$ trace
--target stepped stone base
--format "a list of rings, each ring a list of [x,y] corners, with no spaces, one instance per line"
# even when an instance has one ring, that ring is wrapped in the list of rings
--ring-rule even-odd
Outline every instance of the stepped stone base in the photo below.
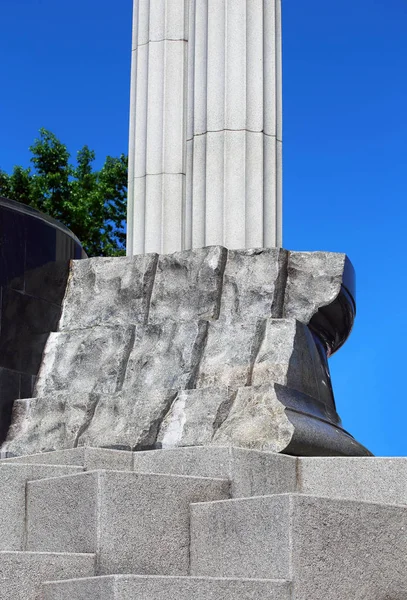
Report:
[[[407,597],[407,459],[353,458],[296,458],[273,453],[227,447],[196,447],[140,452],[79,448],[0,461],[0,490],[12,484],[15,490],[6,497],[9,508],[5,519],[0,519],[0,598],[11,600],[158,600],[170,599],[185,600],[331,600],[401,600]]]

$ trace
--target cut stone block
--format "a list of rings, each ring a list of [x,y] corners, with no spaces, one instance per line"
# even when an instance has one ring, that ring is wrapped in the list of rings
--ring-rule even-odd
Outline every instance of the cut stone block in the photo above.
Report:
[[[275,386],[268,386],[261,386],[240,388],[226,418],[213,437],[213,443],[222,446],[232,445],[230,446],[244,447],[275,452],[281,452],[289,446],[294,434],[295,429],[286,413],[286,406],[280,402],[276,393]]]
[[[179,392],[161,424],[157,440],[157,447],[172,448],[179,446],[202,446],[210,444],[217,430],[228,415],[236,393],[228,388],[201,388],[193,390],[186,390]]]
[[[96,404],[94,412],[88,426],[83,431],[78,439],[78,444],[82,446],[118,448],[132,450],[155,447],[159,427],[165,415],[169,410],[173,401],[176,396],[176,392],[169,390],[151,390],[147,388],[144,392],[139,391],[134,394],[130,389],[111,395],[100,395]]]
[[[46,396],[55,391],[67,390],[71,393],[88,393],[92,392],[107,393],[112,393],[121,388],[128,357],[134,342],[134,327],[115,327],[96,327],[80,330],[51,333],[46,345],[35,391],[35,396]]]
[[[345,254],[326,252],[289,252],[288,271],[285,295],[284,310],[284,317],[295,318],[307,325],[319,309],[334,302],[341,290],[347,258]]]
[[[227,320],[235,319],[249,321],[259,318],[281,318],[283,314],[283,302],[288,252],[278,248],[261,248],[263,249],[229,250],[224,274],[220,318]]]
[[[0,552],[0,568],[1,598],[5,600],[43,600],[42,591],[42,583],[49,580],[71,579],[85,577],[92,577],[95,573],[95,556],[91,554],[40,553],[22,552]]]
[[[131,471],[133,467],[133,456],[131,452],[114,450],[99,448],[88,448],[80,447],[71,449],[52,452],[47,452],[25,456],[20,456],[1,460],[0,465],[5,464],[13,464],[17,463],[59,465],[73,465],[83,467],[86,471],[101,469],[106,470],[110,469],[114,470]]]
[[[407,458],[340,457],[308,457],[298,459],[298,491],[307,494],[328,496],[332,498],[347,498],[353,500],[394,504],[407,504]]]
[[[82,471],[82,467],[57,466],[47,465],[12,464],[0,463],[0,496],[1,500],[0,523],[0,550],[19,551],[24,549],[24,542],[26,523],[26,517],[25,513],[26,503],[26,482],[28,481],[71,474]]]
[[[207,339],[199,369],[196,387],[230,387],[235,389],[251,384],[251,377],[253,365],[261,343],[264,327],[264,320],[255,321],[227,322],[220,321],[209,324]]]
[[[77,445],[78,437],[87,425],[93,414],[95,405],[99,396],[95,394],[59,392],[54,394],[35,398],[19,400],[14,403],[12,424],[2,448],[2,452],[10,456],[54,451],[64,448],[73,448]]]
[[[189,322],[178,322],[168,320],[164,323],[136,327],[136,337],[129,358],[123,385],[123,389],[132,391],[133,397],[138,393],[144,394],[150,390],[173,390],[194,387],[196,376],[207,332],[207,323],[203,321]]]
[[[134,453],[134,472],[163,473],[203,477],[226,478],[231,481],[231,493],[233,497],[247,497],[296,491],[296,458],[268,452],[262,452],[237,448],[215,447],[197,447],[181,448]]]
[[[286,581],[266,580],[180,577],[137,576],[120,575],[115,576],[46,583],[43,587],[43,600],[133,600],[137,598],[144,600],[206,600],[210,599],[235,600],[291,600],[290,583]]]
[[[338,600],[377,598],[403,598],[407,591],[407,509],[400,506],[368,503],[301,495],[289,494],[198,504],[191,507],[191,575],[223,577],[291,578],[293,582],[293,600],[321,599]]]
[[[149,318],[150,322],[164,322],[169,319],[179,321],[202,320],[213,320],[218,319],[222,289],[223,274],[226,262],[227,250],[219,246],[215,246],[179,252],[169,255],[160,255],[152,294]]]
[[[27,483],[27,549],[35,551],[53,551],[57,549],[68,552],[96,552],[98,557],[98,574],[126,573],[187,575],[189,567],[189,505],[193,502],[225,498],[229,497],[229,482],[219,479],[209,479],[163,475],[155,475],[100,471]]]
[[[101,257],[85,260],[78,260],[72,261],[70,275],[63,306],[59,329],[69,331],[103,325],[112,325],[122,327],[126,327],[140,323],[145,323],[148,317],[149,305],[158,258],[158,254],[148,254],[129,257]]]

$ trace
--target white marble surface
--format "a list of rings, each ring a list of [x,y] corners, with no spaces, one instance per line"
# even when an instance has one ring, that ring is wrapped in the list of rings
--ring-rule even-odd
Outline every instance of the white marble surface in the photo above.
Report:
[[[128,234],[127,251],[129,255],[148,252],[166,253],[210,245],[223,245],[231,249],[240,248],[282,246],[282,175],[281,28],[281,0],[134,0],[133,46],[129,162]]]

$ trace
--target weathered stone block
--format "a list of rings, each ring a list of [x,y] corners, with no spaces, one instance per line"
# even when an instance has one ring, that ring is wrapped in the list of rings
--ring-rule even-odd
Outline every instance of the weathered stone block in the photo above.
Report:
[[[202,446],[210,444],[215,433],[228,414],[236,392],[227,388],[202,388],[193,390],[186,390],[179,392],[161,424],[156,444],[163,448],[168,448],[180,446]]]
[[[284,317],[294,318],[307,324],[320,308],[329,305],[337,298],[340,293],[347,259],[345,254],[326,252],[289,252],[288,267],[284,306]]]
[[[43,359],[35,391],[36,396],[48,395],[54,391],[67,390],[71,393],[79,392],[90,393],[88,392],[112,393],[120,389],[124,376],[128,356],[134,341],[134,327],[95,327],[86,329],[64,332],[50,333],[44,352]]]
[[[134,393],[145,393],[149,390],[181,389],[194,387],[198,367],[207,332],[207,323],[203,321],[177,322],[169,320],[164,323],[137,327],[135,340],[129,356],[123,387],[126,390],[130,390]]]
[[[78,439],[79,446],[120,448],[130,450],[155,447],[159,428],[164,416],[168,411],[177,393],[170,390],[152,390],[146,387],[145,392],[139,391],[132,393],[131,389],[111,395],[100,395],[97,400],[93,416],[87,428],[81,434]]]
[[[222,446],[228,445],[232,446],[277,452],[285,450],[291,442],[294,432],[294,427],[287,416],[285,405],[280,402],[273,385],[240,388],[227,417],[213,437],[213,443]]]
[[[235,388],[250,385],[253,365],[261,342],[264,328],[263,320],[254,320],[256,321],[218,322],[209,324],[207,339],[202,358],[196,383],[196,388],[209,387],[228,387]]]
[[[94,409],[98,396],[93,394],[58,392],[52,395],[18,401],[14,403],[12,424],[2,449],[3,453],[7,452],[10,456],[17,455],[32,454],[75,447],[79,436],[92,417]]]
[[[219,318],[229,320],[235,319],[248,321],[259,318],[281,318],[283,314],[283,306],[286,266],[288,255],[287,251],[277,248],[261,248],[263,249],[229,250],[223,279],[222,300]]]
[[[149,322],[162,322],[170,319],[179,321],[200,320],[213,320],[218,318],[221,298],[223,274],[226,262],[227,250],[219,246],[185,251],[159,257],[152,297],[149,318]]]
[[[112,325],[122,327],[143,323],[147,320],[150,300],[158,258],[158,254],[149,254],[129,257],[102,257],[85,260],[72,261],[72,265],[63,308],[59,329],[69,331],[97,326]]]

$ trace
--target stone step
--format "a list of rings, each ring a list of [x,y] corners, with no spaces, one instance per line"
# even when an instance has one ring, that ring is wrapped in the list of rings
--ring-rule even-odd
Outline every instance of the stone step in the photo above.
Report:
[[[407,508],[402,506],[370,503],[295,494],[279,495],[196,504],[191,506],[191,575],[195,576],[292,579],[293,583],[293,600],[353,600],[407,597]]]
[[[142,473],[157,473],[203,477],[226,478],[230,480],[232,498],[244,497],[292,492],[376,502],[407,504],[407,458],[337,457],[309,457],[299,458],[267,452],[226,447],[207,446],[133,452],[98,448],[77,448],[1,460],[0,466],[18,463],[80,466],[87,470],[107,469],[131,471]]]
[[[95,471],[27,483],[27,551],[97,552],[97,575],[121,573],[189,575],[189,507],[191,503],[229,498],[229,484],[228,480],[168,475],[157,475],[115,471]]]
[[[41,600],[187,600],[212,600],[216,599],[227,600],[291,600],[291,584],[287,581],[243,579],[184,577],[138,576],[121,575],[73,580],[63,582],[50,582],[43,585],[43,596]]]
[[[0,598],[6,600],[42,600],[42,583],[48,580],[55,580],[91,577],[95,575],[95,554],[87,554],[12,552],[0,551]]]
[[[81,465],[86,470],[110,469],[132,471],[140,473],[154,473],[228,479],[231,481],[231,492],[233,497],[243,497],[296,491],[296,473],[297,463],[294,457],[268,452],[228,447],[204,446],[199,447],[184,447],[172,449],[133,452],[92,448],[77,448],[59,451],[5,459],[0,464],[10,464],[19,462]]]
[[[297,474],[298,478],[297,487],[298,491],[307,494],[328,496],[334,498],[345,498],[363,501],[394,504],[407,504],[407,458],[345,457],[322,457],[310,458],[298,458],[298,467]]]
[[[207,477],[217,477],[226,478],[231,481],[231,497],[245,497],[296,491],[296,461],[294,457],[267,452],[228,447],[208,446],[210,447],[187,447],[163,450],[143,451],[134,452],[133,467],[136,472],[152,472]]]
[[[0,463],[0,496],[1,500],[0,523],[0,550],[19,551],[24,549],[26,522],[26,483],[29,481],[55,477],[81,472],[83,469],[79,466],[61,466],[34,464]]]
[[[82,466],[86,470],[107,469],[133,471],[133,453],[129,451],[124,451],[99,448],[92,448],[78,447],[69,449],[7,458],[1,460],[0,464],[20,463],[33,464],[39,463],[43,464],[68,465]]]

